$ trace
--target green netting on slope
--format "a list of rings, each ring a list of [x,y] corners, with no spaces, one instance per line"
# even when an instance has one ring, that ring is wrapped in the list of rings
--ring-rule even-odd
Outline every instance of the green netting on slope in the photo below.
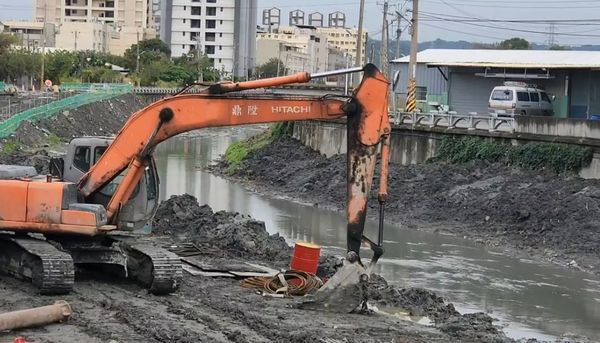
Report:
[[[45,105],[27,110],[19,113],[6,120],[0,124],[0,138],[5,138],[14,133],[21,123],[26,120],[33,121],[49,118],[62,110],[71,109],[95,102],[109,99],[127,93],[131,91],[131,86],[129,87],[123,87],[107,88],[87,93],[77,95],[49,103]]]

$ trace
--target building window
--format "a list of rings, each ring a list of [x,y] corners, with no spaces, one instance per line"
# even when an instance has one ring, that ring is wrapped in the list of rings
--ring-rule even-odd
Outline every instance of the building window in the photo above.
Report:
[[[210,42],[214,42],[216,37],[216,34],[213,32],[206,32],[205,35],[205,41]]]
[[[216,3],[216,0],[208,0],[205,2],[210,3]]]
[[[416,89],[416,100],[426,100],[427,92],[427,87],[417,86]]]
[[[220,24],[222,25],[223,24],[223,20],[220,20]]]
[[[219,33],[219,37],[223,37],[223,34],[221,33]]]
[[[206,7],[206,15],[209,16],[215,16],[216,14],[216,7]]]
[[[197,16],[201,15],[201,7],[191,7],[191,14],[194,15],[199,15]]]
[[[186,19],[183,19],[183,23],[186,23]]]
[[[216,28],[216,20],[206,20],[206,28],[212,28],[212,29]]]
[[[187,10],[187,6],[184,6],[184,11]]]
[[[219,57],[219,63],[223,62],[222,61],[221,57],[220,59]]]
[[[185,49],[185,45],[182,45],[182,49]]]
[[[222,46],[219,46],[219,50],[222,50]]]
[[[190,27],[193,28],[200,28],[201,26],[201,20],[197,19],[192,19],[191,22]]]
[[[205,48],[205,53],[208,54],[214,54],[215,52],[215,46],[211,45],[206,45]]]
[[[192,0],[192,2],[200,2],[200,0]]]
[[[220,12],[223,12],[223,7],[220,7]]]
[[[182,34],[185,38],[185,32],[182,32]]]

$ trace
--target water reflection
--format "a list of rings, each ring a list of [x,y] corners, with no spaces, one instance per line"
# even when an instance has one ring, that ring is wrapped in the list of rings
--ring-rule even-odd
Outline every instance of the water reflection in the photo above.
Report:
[[[600,279],[584,274],[523,259],[509,258],[464,240],[448,236],[431,234],[388,225],[386,229],[386,253],[378,267],[378,272],[397,285],[432,289],[455,303],[461,312],[484,311],[499,319],[505,330],[512,338],[533,337],[545,339],[568,332],[581,334],[600,341]],[[345,219],[342,214],[321,209],[315,206],[298,204],[282,199],[276,199],[249,192],[239,185],[205,172],[200,169],[223,154],[230,143],[260,131],[261,127],[206,129],[199,135],[172,139],[159,146],[157,162],[161,179],[161,195],[163,199],[175,194],[190,193],[216,210],[226,210],[249,214],[265,223],[271,233],[278,232],[290,242],[297,240],[307,240],[326,246],[326,249],[343,255],[345,243]],[[369,222],[366,229],[368,235],[375,237],[376,223]]]

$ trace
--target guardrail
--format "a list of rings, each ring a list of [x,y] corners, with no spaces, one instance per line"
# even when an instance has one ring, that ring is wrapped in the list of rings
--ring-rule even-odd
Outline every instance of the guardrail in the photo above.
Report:
[[[392,112],[393,123],[397,125],[406,124],[414,126],[421,125],[432,127],[445,127],[448,129],[453,129],[457,128],[471,130],[485,130],[490,132],[501,131],[514,133],[516,129],[515,119],[511,117],[498,117],[490,115],[478,115],[446,113],[424,113]]]

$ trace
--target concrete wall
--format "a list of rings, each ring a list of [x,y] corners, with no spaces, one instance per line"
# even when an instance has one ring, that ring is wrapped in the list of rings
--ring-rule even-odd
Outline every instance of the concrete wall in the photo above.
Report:
[[[567,143],[574,143],[578,144],[585,140],[598,140],[598,142],[588,142],[587,145],[593,144],[600,147],[600,121],[595,121],[579,119],[557,118],[553,117],[515,116],[516,126],[515,132],[521,136],[526,135],[533,136],[527,138],[544,137],[555,137],[555,140]]]
[[[315,150],[329,157],[338,154],[344,154],[347,150],[346,130],[345,123],[337,122],[313,121],[305,121],[303,122],[297,122],[294,126],[293,137]],[[437,133],[429,132],[422,132],[402,129],[398,129],[393,131],[391,138],[391,151],[390,160],[395,163],[400,163],[404,165],[422,163],[435,155],[437,143],[443,136]]]
[[[579,121],[557,118],[548,118],[542,117],[529,120],[523,127],[525,131],[539,128],[541,132],[561,132],[566,135],[559,138],[549,135],[545,136],[539,135],[535,136],[527,133],[511,135],[506,133],[491,134],[481,135],[485,131],[479,132],[481,136],[502,142],[517,145],[533,141],[559,142],[589,146],[595,149],[593,162],[579,173],[582,178],[600,178],[600,141],[593,138],[600,135],[600,122]],[[449,135],[459,136],[470,135],[478,135],[477,132],[464,130],[448,131],[423,128],[394,127],[392,133],[390,162],[406,165],[423,163],[437,154],[438,142],[443,138]],[[333,155],[346,153],[346,127],[344,122],[320,121],[295,122],[293,137],[315,150],[329,157]],[[577,134],[579,133],[586,135],[590,139],[576,138],[565,134]],[[523,117],[527,119],[532,117]]]

